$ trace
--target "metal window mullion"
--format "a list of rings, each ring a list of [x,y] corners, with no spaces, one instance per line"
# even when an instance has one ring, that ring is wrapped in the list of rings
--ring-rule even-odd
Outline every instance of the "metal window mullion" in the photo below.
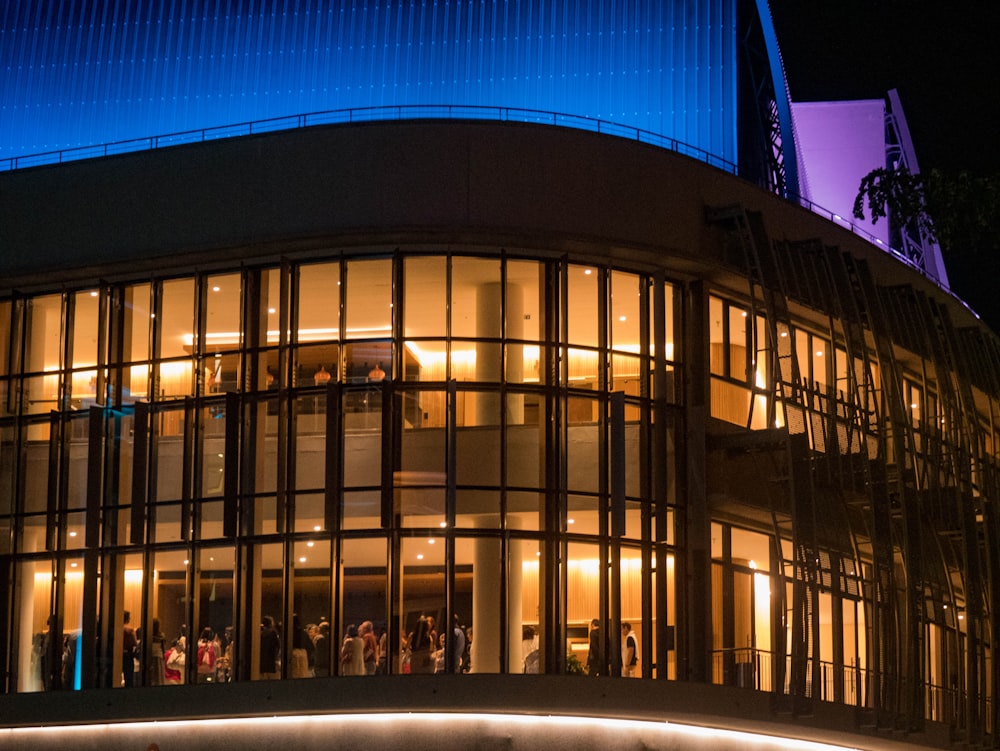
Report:
[[[149,502],[149,478],[148,474],[150,437],[150,406],[148,402],[136,402],[135,407],[133,430],[133,456],[131,502],[131,517],[130,540],[132,544],[142,544],[145,538],[145,526]]]
[[[21,414],[20,396],[23,390],[23,376],[25,337],[26,328],[25,324],[26,306],[24,300],[16,297],[12,302],[12,310],[10,330],[10,347],[8,352],[2,355],[7,358],[8,367],[7,372],[11,380],[7,395],[7,414]]]
[[[193,537],[193,511],[192,507],[193,491],[196,483],[201,474],[195,466],[194,457],[198,431],[197,426],[197,409],[194,397],[186,396],[184,406],[184,421],[181,500],[181,538],[186,541],[191,541]]]
[[[223,503],[223,535],[227,538],[235,538],[238,532],[240,479],[240,435],[242,423],[242,401],[241,394],[234,392],[227,392],[225,402],[226,416]]]
[[[457,413],[457,387],[455,379],[448,379],[447,387],[446,441],[445,439],[446,460],[445,514],[447,527],[445,539],[445,612],[441,628],[445,636],[445,672],[450,673],[454,672],[454,637],[452,622],[455,611],[455,540],[457,449],[456,445]],[[506,630],[505,620],[501,617],[501,665],[505,665],[506,641],[503,636]],[[506,598],[501,595],[500,602],[503,611]]]
[[[88,437],[85,526],[85,544],[88,549],[96,549],[100,544],[100,534],[101,512],[103,496],[105,431],[106,430],[105,409],[99,406],[92,406],[88,411]],[[135,535],[135,515],[133,510],[133,529],[132,542],[136,544]],[[140,521],[139,529],[141,534],[142,526]],[[138,542],[142,542],[141,537]]]
[[[643,662],[642,675],[652,677],[652,664],[658,665],[657,678],[665,680],[668,676],[667,604],[668,600],[667,564],[668,552],[668,434],[666,339],[666,298],[665,281],[661,271],[653,276],[653,384],[651,448],[651,503],[643,503],[653,517],[652,522],[655,527],[647,532],[652,536],[653,550],[643,546],[643,579],[642,612],[643,622],[641,651]],[[659,624],[656,642],[656,653],[653,659],[653,632],[647,625],[653,624],[652,595],[654,587],[651,579],[653,551],[655,550],[656,568],[655,589],[658,606],[655,623]],[[644,524],[642,541],[646,542],[647,528]]]
[[[62,424],[59,411],[52,410],[49,417],[49,434],[48,457],[49,472],[47,482],[46,513],[46,526],[45,549],[54,552],[57,548],[57,539],[59,526],[59,512],[63,506],[59,501],[60,495],[62,469],[61,462]]]

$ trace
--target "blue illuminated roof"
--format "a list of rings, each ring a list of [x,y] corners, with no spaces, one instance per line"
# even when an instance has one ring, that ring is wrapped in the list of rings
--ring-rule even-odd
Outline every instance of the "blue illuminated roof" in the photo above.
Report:
[[[319,111],[390,106],[445,105],[507,107],[554,112],[614,122],[676,139],[730,162],[737,163],[737,0],[551,0],[427,0],[320,3],[304,0],[252,4],[234,1],[167,3],[158,0],[49,2],[12,0],[0,16],[0,159]]]

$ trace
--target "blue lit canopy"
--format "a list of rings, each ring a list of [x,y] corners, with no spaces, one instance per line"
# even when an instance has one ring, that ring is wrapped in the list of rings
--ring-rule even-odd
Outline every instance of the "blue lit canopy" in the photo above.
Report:
[[[15,0],[4,4],[0,21],[0,159],[323,110],[404,105],[484,105],[558,112],[620,123],[677,139],[728,161],[737,163],[737,0],[356,0],[352,2],[203,0],[189,2],[74,0],[59,2]]]

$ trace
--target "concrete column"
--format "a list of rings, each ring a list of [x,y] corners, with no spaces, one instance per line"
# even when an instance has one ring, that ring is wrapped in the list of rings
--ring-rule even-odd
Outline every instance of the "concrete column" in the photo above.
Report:
[[[521,643],[522,615],[522,568],[524,543],[518,540],[510,542],[507,560],[503,562],[501,541],[497,538],[481,538],[474,541],[473,574],[473,609],[472,620],[473,636],[471,650],[472,672],[491,673],[499,672],[501,668],[501,623],[502,603],[507,599],[507,671],[519,674],[522,670]],[[481,529],[498,527],[496,515],[482,515],[476,519],[476,526]],[[501,589],[504,566],[507,572],[507,591]]]

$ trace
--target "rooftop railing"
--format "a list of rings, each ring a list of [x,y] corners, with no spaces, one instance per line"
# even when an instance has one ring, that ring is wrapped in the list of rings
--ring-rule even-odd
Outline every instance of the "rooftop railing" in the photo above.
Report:
[[[480,120],[545,124],[611,135],[648,144],[692,158],[734,175],[739,175],[738,165],[701,148],[667,136],[638,128],[595,118],[522,108],[466,105],[406,105],[339,109],[258,120],[88,146],[78,147],[0,159],[0,172],[10,171],[229,138],[322,125],[382,121],[425,120]],[[790,200],[842,227],[882,249],[929,278],[926,269],[905,254],[892,248],[865,228],[802,197],[788,196]],[[936,278],[932,281],[944,288]]]
[[[735,164],[700,148],[657,133],[604,120],[574,115],[520,108],[458,105],[408,105],[341,109],[259,120],[114,142],[108,144],[70,148],[35,154],[12,157],[0,160],[0,172],[162,148],[173,146],[319,125],[381,121],[424,120],[480,120],[545,124],[613,135],[649,144],[693,158],[732,174],[739,174]]]

